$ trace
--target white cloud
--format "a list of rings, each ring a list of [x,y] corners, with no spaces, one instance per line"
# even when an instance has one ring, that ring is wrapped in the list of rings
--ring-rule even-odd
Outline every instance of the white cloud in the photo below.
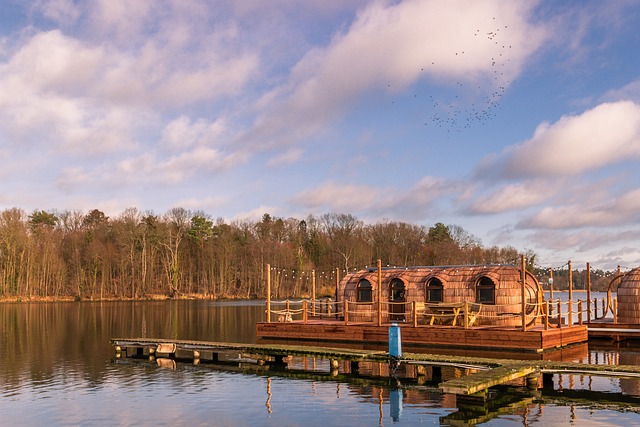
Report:
[[[267,162],[267,166],[272,167],[277,167],[294,163],[299,160],[303,153],[303,150],[295,148],[294,149],[290,149],[272,158]]]
[[[292,200],[294,203],[318,211],[326,210],[340,212],[354,212],[374,208],[377,203],[385,203],[384,199],[384,190],[373,187],[360,185],[349,185],[336,182],[327,182],[315,188],[303,191],[294,196]]]
[[[160,145],[171,151],[180,151],[194,146],[215,144],[225,137],[226,129],[226,121],[221,118],[212,123],[203,119],[199,119],[194,121],[186,115],[182,115],[167,124],[164,129],[161,136]]]
[[[554,124],[544,123],[538,126],[532,138],[521,144],[509,147],[498,156],[489,157],[482,162],[477,174],[482,177],[499,176],[507,178],[569,176],[583,173],[631,159],[640,159],[640,105],[629,101],[602,104],[579,115],[564,116]]]
[[[636,80],[631,82],[620,88],[609,91],[602,97],[604,101],[609,102],[616,102],[622,100],[627,100],[635,102],[636,104],[640,104],[640,80]]]
[[[477,2],[412,0],[400,3],[374,2],[360,12],[347,32],[336,34],[328,47],[312,49],[296,64],[287,83],[266,94],[258,105],[264,111],[246,138],[279,143],[291,143],[318,131],[328,122],[338,118],[367,91],[399,91],[422,79],[429,78],[448,81],[452,86],[456,81],[490,81],[492,85],[503,86],[518,75],[525,60],[540,47],[546,36],[545,30],[527,21],[534,3],[489,1]],[[500,72],[494,67],[499,60],[501,67]],[[509,60],[499,58],[508,52]]]
[[[402,189],[390,187],[376,187],[364,185],[345,184],[335,181],[327,182],[311,189],[300,192],[291,199],[292,204],[317,212],[347,212],[375,217],[393,218],[400,220],[421,220],[429,216],[428,211],[432,210],[434,206],[447,201],[458,189],[458,184],[432,177],[424,177],[411,188]]]
[[[190,210],[202,210],[206,212],[214,212],[220,208],[228,203],[227,199],[223,197],[206,197],[200,198],[192,197],[178,200],[174,205]]]
[[[42,0],[34,3],[34,9],[40,11],[44,17],[60,24],[66,24],[75,22],[81,14],[79,7],[74,4],[73,0]]]
[[[558,188],[558,182],[553,183],[543,180],[511,184],[502,186],[486,195],[481,195],[475,198],[466,210],[472,214],[495,214],[529,207],[537,205],[549,199],[554,195]]]

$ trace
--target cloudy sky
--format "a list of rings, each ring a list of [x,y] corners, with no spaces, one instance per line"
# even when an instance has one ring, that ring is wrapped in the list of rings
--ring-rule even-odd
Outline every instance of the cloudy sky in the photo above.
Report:
[[[352,214],[365,222],[402,221],[430,226],[437,222],[459,225],[488,245],[508,245],[537,252],[539,265],[552,266],[589,261],[597,268],[640,266],[640,5],[637,1],[389,0],[269,0],[1,0],[0,9],[0,209],[88,210],[97,208],[114,217],[129,206],[161,213],[177,206],[226,219],[260,218],[264,214],[299,218],[331,212]]]

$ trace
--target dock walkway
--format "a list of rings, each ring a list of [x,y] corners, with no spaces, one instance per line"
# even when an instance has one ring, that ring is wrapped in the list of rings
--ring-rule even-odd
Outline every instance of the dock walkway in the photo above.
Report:
[[[472,374],[442,382],[438,385],[442,392],[469,396],[484,396],[488,388],[521,378],[525,378],[530,386],[537,387],[541,376],[544,380],[554,374],[577,374],[612,377],[640,378],[640,366],[632,365],[604,365],[538,360],[515,360],[429,354],[425,353],[403,353],[398,363],[422,365],[430,365],[434,367],[450,366],[474,370]],[[272,358],[280,364],[285,356],[303,356],[334,360],[345,360],[353,363],[366,362],[388,363],[395,362],[386,351],[336,348],[326,347],[267,344],[252,344],[142,338],[114,338],[109,341],[115,348],[117,357],[162,357],[192,360],[196,364],[207,354],[209,361],[217,362],[219,353],[231,351],[251,356],[258,360]],[[332,368],[338,364],[331,363]]]

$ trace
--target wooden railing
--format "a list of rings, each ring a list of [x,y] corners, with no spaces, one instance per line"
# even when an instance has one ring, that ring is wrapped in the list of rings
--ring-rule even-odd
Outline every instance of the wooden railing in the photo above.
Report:
[[[390,323],[394,321],[411,325],[415,327],[421,326],[444,325],[469,328],[482,324],[487,324],[496,319],[495,313],[500,311],[499,306],[491,305],[491,309],[485,313],[482,304],[467,301],[454,303],[392,302],[384,302],[381,306],[386,308],[379,313],[375,302],[334,301],[330,299],[320,299],[316,300],[304,299],[302,300],[268,301],[266,322],[300,322],[307,323],[310,319],[317,320],[325,319],[348,323],[376,323],[379,317],[385,318]],[[617,299],[594,298],[588,304],[587,300],[569,301],[547,300],[539,304],[526,303],[525,308],[528,312],[527,317],[530,324],[542,324],[545,328],[560,328],[602,319],[613,312],[613,322],[617,324]],[[505,305],[505,311],[499,315],[499,319],[521,317],[521,313],[508,313]]]

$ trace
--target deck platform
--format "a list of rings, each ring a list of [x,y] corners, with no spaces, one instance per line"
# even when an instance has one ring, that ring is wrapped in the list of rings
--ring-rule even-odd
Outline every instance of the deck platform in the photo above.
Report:
[[[414,347],[431,347],[492,350],[516,350],[520,352],[540,353],[549,350],[586,342],[588,338],[587,327],[583,325],[544,329],[541,325],[524,331],[514,327],[475,327],[466,329],[461,327],[432,325],[413,327],[409,324],[400,323],[402,344]],[[388,342],[388,334],[389,324],[379,326],[368,323],[356,323],[344,324],[344,322],[323,320],[319,321],[310,320],[306,322],[264,322],[256,324],[256,331],[258,339],[307,341],[312,342],[330,342],[384,344]]]

